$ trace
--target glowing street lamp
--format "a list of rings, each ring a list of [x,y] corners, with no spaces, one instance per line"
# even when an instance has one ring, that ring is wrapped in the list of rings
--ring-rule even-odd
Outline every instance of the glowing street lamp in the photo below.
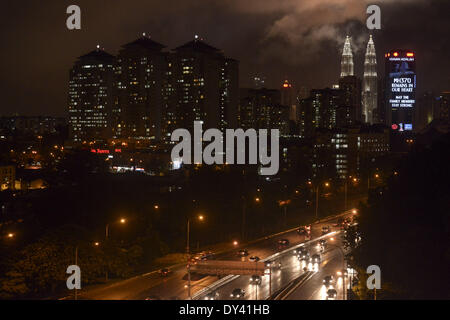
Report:
[[[109,224],[106,224],[105,229],[105,239],[106,241],[109,237]],[[119,221],[120,224],[124,224],[126,223],[126,219],[125,218],[121,218]],[[108,280],[108,271],[106,271],[106,273],[105,278],[107,282]]]
[[[188,258],[188,263],[187,267],[188,271],[188,298],[191,299],[191,282],[190,265],[191,261],[190,250],[190,218],[188,218],[187,223],[187,246],[186,246]],[[198,215],[197,218],[200,221],[204,221],[205,217],[202,215]]]
[[[14,238],[15,234],[13,233],[9,233],[8,232],[7,237],[11,239],[12,238]]]

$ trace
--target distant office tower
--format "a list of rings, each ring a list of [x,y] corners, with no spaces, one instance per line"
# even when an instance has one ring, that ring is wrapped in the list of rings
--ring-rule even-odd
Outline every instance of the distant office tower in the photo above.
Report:
[[[339,89],[342,91],[343,97],[342,103],[339,109],[337,120],[338,120],[337,126],[342,127],[352,125],[361,122],[361,81],[358,77],[354,76],[347,76],[339,78]]]
[[[257,130],[260,129],[279,129],[282,136],[288,133],[288,128],[289,108],[281,104],[281,94],[279,90],[262,88],[263,89],[254,89],[242,88],[240,92],[239,119],[239,127],[245,130],[252,128]]]
[[[370,126],[362,125],[359,125],[346,128],[338,128],[331,130],[320,129],[313,138],[314,145],[312,163],[312,167],[313,175],[318,178],[324,179],[336,177],[343,178],[347,178],[351,175],[360,175],[364,173],[374,160],[387,154],[390,149],[389,131],[384,125],[374,125]]]
[[[266,86],[265,81],[266,81],[266,77],[258,75],[256,75],[252,78],[253,84],[255,89],[260,89],[265,87]]]
[[[438,118],[436,112],[438,108],[439,102],[439,98],[431,92],[426,92],[417,98],[417,102],[415,110],[414,119],[415,131],[419,131],[423,129],[431,122],[435,119]]]
[[[163,103],[163,86],[167,68],[166,55],[161,50],[166,46],[154,41],[145,35],[140,38],[130,43],[124,45],[118,54],[116,74],[117,96],[116,106],[113,112],[113,118],[111,124],[115,131],[115,136],[120,137],[141,140],[160,140],[161,136],[161,115]]]
[[[385,54],[386,99],[387,115],[387,123],[394,131],[406,131],[413,130],[413,117],[415,105],[416,78],[415,61],[415,53],[409,50],[393,50]]]
[[[233,128],[237,126],[237,113],[239,88],[238,83],[238,61],[225,57],[222,51],[207,44],[196,36],[194,40],[176,48],[169,58],[176,104],[175,111],[179,127],[192,129],[194,121],[204,121],[204,128],[217,128],[221,130],[228,127]]]
[[[371,34],[366,49],[364,67],[363,90],[362,95],[363,115],[365,123],[373,124],[375,121],[374,117],[374,113],[376,113],[377,105],[377,96],[378,92],[377,85],[377,64],[375,47]]]
[[[344,94],[342,90],[338,89],[324,88],[326,89],[315,89],[311,90],[310,97],[306,99],[301,100],[300,105],[300,135],[307,137],[313,135],[315,130],[321,128],[332,129],[337,127],[339,122],[344,122],[341,118],[344,104]]]
[[[97,49],[85,55],[79,57],[70,71],[69,80],[69,95],[68,99],[69,125],[69,131],[70,137],[74,142],[104,141],[111,137],[111,132],[108,124],[114,102],[113,91],[114,71],[115,57],[98,48]]]
[[[291,83],[287,80],[285,80],[282,85],[280,90],[281,94],[281,105],[285,106],[288,108],[289,112],[289,120],[296,122],[298,121],[297,110],[296,99],[295,90]]]
[[[435,114],[434,118],[439,119],[447,123],[450,123],[450,114],[449,110],[450,104],[450,91],[444,91],[436,98],[437,102],[436,110],[435,110],[434,114]]]
[[[341,62],[341,77],[349,76],[353,76],[354,75],[354,71],[353,56],[351,46],[351,38],[348,36],[346,36],[346,39],[344,44]]]
[[[61,134],[66,126],[66,118],[62,117],[40,116],[22,116],[17,115],[13,116],[0,116],[0,134],[6,136],[15,135],[13,136],[28,135],[44,135]]]

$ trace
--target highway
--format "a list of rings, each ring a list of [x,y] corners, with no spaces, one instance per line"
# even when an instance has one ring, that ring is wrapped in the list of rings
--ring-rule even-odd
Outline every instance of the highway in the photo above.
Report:
[[[153,272],[111,284],[92,287],[87,290],[79,290],[79,299],[98,300],[132,300],[155,299],[183,300],[188,298],[186,265],[183,264],[172,268],[169,276],[163,277],[157,272]],[[288,239],[291,247],[305,241],[305,236],[301,236],[293,230],[288,232],[253,243],[245,247],[249,252],[249,257],[255,255],[263,259],[280,251],[277,243],[279,239]],[[249,285],[249,276],[239,276],[238,278],[218,289],[220,295],[219,299],[228,299],[233,288],[241,288],[246,290],[245,299],[266,299],[269,295],[269,276],[262,277],[262,284],[257,287]],[[281,257],[282,269],[273,271],[272,278],[272,293],[299,276],[304,272],[296,257],[290,254]],[[200,278],[192,276],[191,281],[191,292],[194,297],[196,292],[205,291],[219,279],[215,276],[204,276]],[[313,239],[321,235],[321,228],[326,225],[331,227],[337,218],[329,221],[313,224],[311,234]],[[242,259],[236,255],[237,249],[219,254],[215,258],[219,260],[237,260]],[[333,256],[333,251],[325,252],[323,264],[326,268],[339,263]],[[323,270],[319,267],[319,272],[307,283],[321,281]],[[203,299],[201,295],[195,299]],[[311,294],[310,298],[315,296]]]
[[[218,299],[223,300],[233,299],[230,295],[234,289],[241,289],[245,290],[245,295],[239,299],[250,300],[264,300],[273,294],[282,289],[297,278],[302,277],[298,287],[294,287],[292,291],[288,295],[284,294],[282,299],[293,300],[322,300],[326,299],[326,289],[322,282],[324,277],[328,275],[332,275],[336,278],[337,271],[341,270],[343,266],[343,257],[341,251],[336,247],[340,245],[340,237],[338,229],[331,226],[334,221],[322,223],[313,226],[313,238],[321,235],[321,228],[326,225],[330,226],[332,230],[330,234],[320,237],[327,241],[325,249],[321,252],[318,241],[312,240],[304,247],[312,254],[320,254],[321,258],[321,262],[313,265],[309,263],[300,262],[292,250],[284,254],[274,261],[281,262],[281,269],[272,269],[272,275],[263,275],[261,284],[257,285],[250,283],[251,276],[243,275],[213,291],[219,294]],[[334,286],[338,293],[337,299],[342,299],[342,278]],[[299,243],[298,238],[304,238],[294,234],[290,238],[291,243]],[[200,295],[197,299],[204,299],[205,295]],[[297,237],[297,241],[293,240]],[[306,266],[307,270],[303,270]]]

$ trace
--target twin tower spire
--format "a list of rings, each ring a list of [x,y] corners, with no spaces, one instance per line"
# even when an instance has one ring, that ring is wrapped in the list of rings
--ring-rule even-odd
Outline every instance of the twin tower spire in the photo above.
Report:
[[[377,107],[377,66],[375,45],[371,34],[366,48],[364,67],[364,74],[362,90],[362,109],[363,121],[367,123],[372,124],[377,121],[374,118],[374,111]],[[341,77],[352,76],[354,75],[354,70],[353,55],[351,45],[351,38],[346,35],[341,62]]]

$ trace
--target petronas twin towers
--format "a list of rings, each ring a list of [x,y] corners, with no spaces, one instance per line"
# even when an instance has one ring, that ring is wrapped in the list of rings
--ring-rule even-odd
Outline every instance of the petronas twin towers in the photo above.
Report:
[[[377,107],[377,71],[376,66],[377,66],[375,46],[372,35],[370,35],[365,54],[364,69],[364,75],[362,89],[362,109],[363,121],[372,125],[375,121],[374,116],[374,111]],[[348,35],[345,40],[341,63],[341,77],[352,76],[354,75],[354,70],[353,55],[351,45],[351,39]]]

